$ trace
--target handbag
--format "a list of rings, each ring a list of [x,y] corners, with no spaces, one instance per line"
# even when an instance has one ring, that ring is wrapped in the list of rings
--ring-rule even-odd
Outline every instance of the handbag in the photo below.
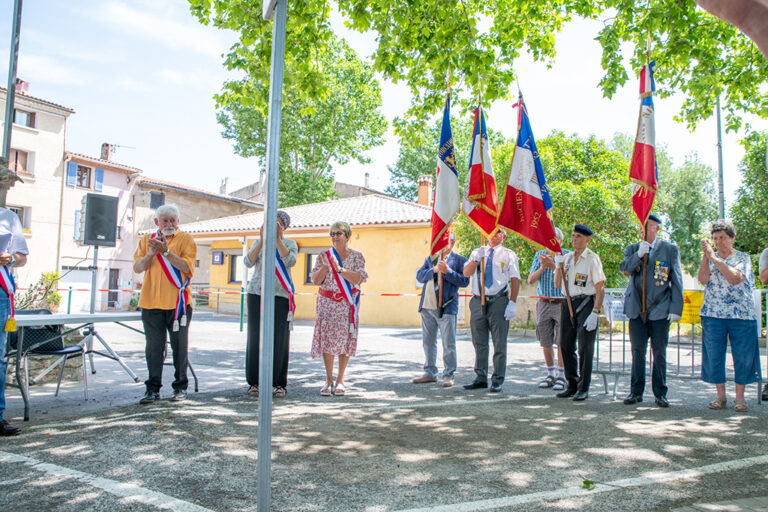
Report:
[[[16,350],[18,345],[18,332],[23,332],[23,346],[22,351],[26,351],[31,347],[44,341],[46,342],[41,345],[34,348],[33,352],[52,352],[62,350],[64,347],[62,334],[63,330],[62,325],[41,325],[37,326],[30,326],[20,327],[17,331],[8,333],[8,342],[11,349]],[[36,310],[18,310],[15,312],[16,316],[36,314],[51,314],[50,310],[42,309]]]

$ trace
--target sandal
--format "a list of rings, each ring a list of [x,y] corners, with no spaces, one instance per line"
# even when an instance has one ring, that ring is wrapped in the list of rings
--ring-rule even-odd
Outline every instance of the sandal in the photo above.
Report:
[[[345,394],[345,388],[343,384],[344,383],[340,384],[337,384],[334,390],[334,395],[339,396],[344,396]]]
[[[331,396],[332,392],[331,389],[331,385],[330,383],[326,383],[322,389],[320,391],[320,395],[323,396]]]
[[[247,391],[247,395],[252,396],[258,397],[259,395],[259,393],[258,386],[250,386],[249,390]]]
[[[286,395],[286,391],[284,387],[280,386],[276,386],[273,391],[273,397],[276,398],[284,398]]]
[[[567,385],[566,380],[562,377],[557,377],[554,383],[553,390],[557,391],[561,391],[565,389],[566,383]]]
[[[717,398],[708,405],[709,408],[713,410],[719,410],[725,408],[727,403],[727,399],[725,397],[723,398]]]
[[[748,407],[745,400],[741,399],[743,400],[735,400],[734,410],[737,412],[746,412],[748,411]]]
[[[538,388],[548,388],[553,387],[555,382],[555,378],[551,375],[548,375],[546,378],[538,383]]]

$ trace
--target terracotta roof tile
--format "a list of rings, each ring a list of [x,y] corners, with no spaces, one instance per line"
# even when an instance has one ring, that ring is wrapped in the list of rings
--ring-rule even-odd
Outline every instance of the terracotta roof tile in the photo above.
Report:
[[[67,151],[66,154],[69,157],[80,160],[117,169],[130,173],[142,173],[142,170],[134,167],[112,161],[73,152]]]
[[[431,207],[426,206],[381,195],[372,194],[284,208],[291,218],[290,229],[302,229],[324,227],[329,227],[335,222],[341,220],[348,222],[351,226],[384,224],[428,223],[431,219]],[[246,214],[190,223],[179,226],[184,231],[190,233],[214,233],[221,232],[234,233],[258,230],[263,222],[264,212],[255,212]]]
[[[16,97],[21,97],[63,110],[64,110],[71,114],[75,112],[73,109],[39,98],[32,96],[25,92],[21,91],[16,91]],[[0,91],[5,99],[7,95],[7,88],[0,87]]]

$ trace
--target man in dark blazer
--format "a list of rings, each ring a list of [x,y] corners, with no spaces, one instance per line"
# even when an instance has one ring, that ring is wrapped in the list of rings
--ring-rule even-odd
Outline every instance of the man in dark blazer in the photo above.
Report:
[[[455,235],[450,233],[449,243],[443,250],[437,262],[433,262],[429,256],[416,274],[416,278],[423,286],[419,307],[422,318],[422,338],[425,355],[424,374],[412,380],[413,383],[433,383],[438,381],[437,358],[437,332],[439,328],[442,340],[444,368],[442,387],[451,387],[454,383],[454,375],[457,365],[456,336],[459,288],[467,286],[471,280],[461,273],[467,258],[452,252],[455,242]],[[442,293],[442,307],[438,300],[440,274],[443,278]]]
[[[624,313],[630,320],[629,326],[632,355],[631,387],[629,395],[624,399],[624,404],[630,405],[641,402],[645,386],[645,361],[647,345],[650,338],[653,357],[652,378],[652,387],[657,407],[668,407],[666,379],[666,353],[670,323],[679,321],[683,310],[683,297],[682,274],[679,251],[676,245],[659,239],[657,235],[661,225],[660,219],[651,213],[648,219],[645,239],[641,242],[631,244],[626,248],[624,258],[620,266],[621,272],[631,278],[625,294]],[[643,271],[643,259],[647,254],[648,260],[646,275],[646,311],[642,313]]]

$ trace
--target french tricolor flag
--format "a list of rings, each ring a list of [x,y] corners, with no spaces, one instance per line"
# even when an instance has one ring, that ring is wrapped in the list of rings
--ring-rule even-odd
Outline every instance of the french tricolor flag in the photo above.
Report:
[[[475,116],[472,147],[462,207],[463,212],[474,225],[487,237],[491,237],[496,230],[496,224],[498,213],[498,198],[484,114],[482,107],[479,105],[474,111]]]
[[[432,226],[431,241],[431,257],[435,257],[444,248],[448,245],[449,237],[448,230],[451,221],[459,209],[461,200],[455,154],[450,121],[450,93],[446,99],[437,160],[437,170],[434,194],[434,201],[431,219]]]
[[[632,197],[633,208],[641,224],[644,225],[652,208],[658,186],[657,164],[655,154],[655,132],[654,109],[652,95],[655,90],[655,83],[653,77],[654,61],[643,67],[640,73],[640,84],[641,102],[636,139],[630,169],[630,178],[633,182]]]
[[[498,219],[498,224],[511,230],[516,234],[538,246],[556,253],[561,253],[562,249],[556,237],[553,223],[549,215],[552,204],[530,123],[529,117],[521,95],[517,105],[519,109],[518,122],[518,134],[501,210]]]

